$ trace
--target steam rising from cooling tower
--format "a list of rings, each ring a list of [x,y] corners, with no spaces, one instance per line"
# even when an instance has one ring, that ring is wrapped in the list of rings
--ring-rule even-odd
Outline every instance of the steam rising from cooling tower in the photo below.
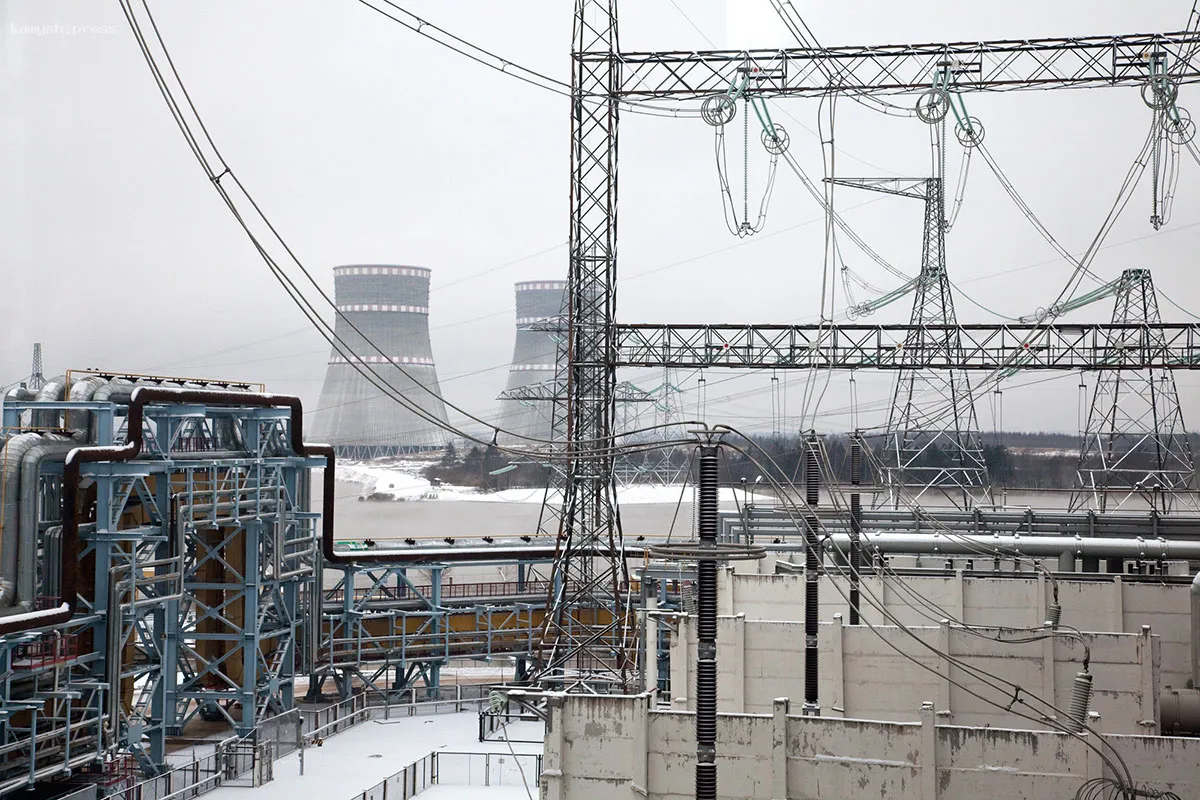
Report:
[[[520,282],[515,285],[516,327],[514,350],[508,380],[503,394],[497,424],[502,429],[516,434],[542,439],[550,439],[552,403],[544,398],[552,395],[556,371],[557,349],[554,332],[548,329],[563,312],[567,283],[563,281]]]
[[[314,424],[313,439],[333,444],[341,455],[353,458],[371,458],[442,447],[448,438],[444,430],[401,404],[359,372],[368,370],[395,387],[396,393],[437,421],[446,422],[447,418],[433,360],[428,326],[430,271],[421,267],[380,265],[335,266],[335,302],[340,313],[334,329],[354,355],[349,359],[335,349],[330,358]],[[418,383],[432,389],[433,395],[421,389]]]

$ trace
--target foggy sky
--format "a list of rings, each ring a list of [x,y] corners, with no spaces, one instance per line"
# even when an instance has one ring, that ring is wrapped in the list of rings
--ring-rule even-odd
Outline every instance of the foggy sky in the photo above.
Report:
[[[433,269],[430,328],[445,396],[483,417],[494,413],[512,349],[513,282],[566,277],[569,111],[566,99],[487,70],[396,25],[352,0],[156,0],[151,6],[198,109],[227,158],[302,260],[332,292],[332,266],[360,262],[411,264]],[[158,95],[116,3],[96,0],[3,0],[0,4],[0,249],[5,291],[0,313],[0,384],[25,376],[32,342],[43,341],[49,370],[84,367],[265,381],[273,391],[298,393],[314,408],[329,349],[282,293],[197,166]],[[765,232],[745,241],[730,236],[722,219],[711,129],[699,121],[623,116],[621,124],[619,315],[621,322],[809,322],[818,314],[824,241],[820,209],[782,165]],[[1073,252],[1082,252],[1107,210],[1152,121],[1135,88],[965,96],[968,110],[986,125],[988,148],[1049,229]],[[796,4],[824,45],[1165,31],[1183,29],[1191,2],[1067,1],[978,4],[861,2]],[[1007,316],[1026,314],[1054,299],[1071,271],[1022,217],[978,156],[971,167],[962,213],[948,240],[948,270],[971,298]],[[1185,155],[1173,218],[1157,235],[1150,227],[1150,178],[1145,178],[1092,268],[1106,279],[1129,267],[1151,267],[1158,287],[1185,308],[1200,309],[1192,256],[1200,242],[1200,168]],[[461,36],[537,70],[568,77],[572,3],[563,0],[413,0],[404,6]],[[690,21],[668,0],[627,0],[622,6],[621,46],[627,50],[787,46],[792,42],[761,0],[716,0],[676,0]],[[927,175],[928,131],[917,120],[883,118],[843,98],[836,113],[837,175]],[[865,240],[910,275],[920,257],[921,204],[839,190],[836,203]],[[1009,379],[1002,404],[1006,429],[1076,430],[1078,374],[1032,373]],[[708,373],[707,418],[769,429],[773,424],[768,374],[739,376]],[[814,100],[782,100],[795,155],[814,179],[823,174]],[[856,375],[863,426],[883,422],[891,375]],[[845,262],[882,290],[899,284],[843,240]],[[1176,373],[1186,420],[1200,427],[1200,377]],[[850,406],[846,375],[831,379],[820,406],[826,412]],[[787,376],[787,426],[799,411],[804,373]],[[957,297],[960,322],[992,322],[998,317]],[[904,299],[864,322],[906,322],[911,303]],[[751,148],[750,191],[760,190],[767,157]],[[1111,299],[1076,313],[1069,320],[1107,321]],[[979,404],[981,428],[991,431],[993,419],[988,397]],[[661,376],[631,370],[630,379],[652,389]],[[847,427],[844,414],[818,418],[825,430]],[[958,150],[950,148],[947,179],[957,178]],[[694,391],[684,398],[689,416],[700,411]],[[1184,86],[1178,102],[1185,108],[1198,90]],[[1165,319],[1185,319],[1164,303]]]

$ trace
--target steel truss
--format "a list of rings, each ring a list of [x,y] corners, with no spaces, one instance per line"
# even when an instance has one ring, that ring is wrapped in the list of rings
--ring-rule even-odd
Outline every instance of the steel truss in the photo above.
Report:
[[[1197,32],[970,43],[739,51],[623,53],[618,49],[616,0],[576,0],[573,42],[571,188],[567,400],[555,414],[564,422],[568,465],[561,519],[550,507],[543,518],[557,522],[558,555],[553,572],[559,586],[577,581],[579,591],[554,590],[539,673],[546,685],[570,684],[569,670],[626,688],[632,663],[625,644],[631,624],[619,594],[602,591],[619,585],[627,568],[620,559],[598,560],[574,555],[578,550],[622,543],[615,500],[612,459],[584,457],[586,451],[612,446],[616,366],[697,367],[844,367],[991,369],[998,367],[1106,369],[1096,328],[1073,334],[1065,327],[1016,329],[1005,326],[953,326],[964,339],[964,355],[927,351],[914,362],[898,351],[911,331],[889,327],[800,328],[785,326],[615,326],[618,124],[620,103],[653,98],[696,100],[725,92],[738,73],[755,76],[745,91],[750,96],[818,96],[834,91],[861,94],[915,93],[931,88],[935,76],[950,67],[953,92],[1146,85],[1151,76],[1165,72],[1176,84],[1200,82]],[[1159,358],[1175,367],[1196,364],[1195,326],[1162,327],[1164,344],[1139,348],[1149,361]],[[1189,345],[1178,353],[1179,336]]]
[[[958,507],[967,508],[990,501],[990,486],[968,373],[963,370],[904,369],[897,374],[887,426],[879,447],[884,465],[889,504],[897,507],[904,487],[912,487],[913,500],[919,501],[927,491],[938,491]],[[941,177],[925,179],[828,179],[833,183],[923,200],[924,216],[921,266],[914,288],[914,299],[910,322],[911,334],[900,349],[901,359],[919,362],[922,352],[932,350],[962,360],[963,342],[957,331],[953,297],[946,267],[944,199],[944,183]]]
[[[503,562],[515,569],[517,580],[488,583],[454,584],[445,578],[450,566],[436,563],[414,567],[357,564],[340,566],[341,578],[330,588],[323,591],[319,617],[320,632],[310,691],[315,698],[327,680],[332,679],[340,696],[347,697],[358,688],[394,700],[408,691],[430,701],[441,698],[441,669],[452,659],[490,660],[497,657],[514,658],[519,678],[537,653],[548,587],[546,581],[526,580],[532,573],[531,562]]]
[[[700,368],[780,369],[878,369],[1045,370],[1200,369],[1200,323],[1110,324],[1014,324],[906,325],[704,325],[621,324],[615,328],[616,366]],[[962,344],[950,349],[942,344],[949,339]],[[923,342],[914,349],[908,342]],[[1121,341],[1119,353],[1112,345]]]
[[[909,45],[853,46],[737,51],[624,52],[617,55],[621,76],[618,98],[632,100],[663,98],[682,100],[702,98],[724,92],[740,71],[748,68],[755,77],[747,92],[766,96],[817,97],[833,92],[868,95],[907,94],[929,89],[934,75],[948,64],[953,74],[955,91],[994,91],[1125,86],[1139,86],[1154,75],[1153,67],[1165,63],[1174,81],[1191,83],[1200,80],[1200,32],[1183,31],[1170,33]],[[602,50],[583,55],[587,62],[604,62],[609,54]]]
[[[1180,406],[1173,373],[1164,368],[1142,368],[1137,357],[1138,343],[1128,343],[1129,329],[1117,329],[1109,340],[1109,360],[1119,365],[1128,364],[1128,368],[1106,371],[1098,376],[1081,444],[1076,489],[1070,500],[1070,510],[1091,507],[1101,512],[1120,507],[1134,497],[1147,501],[1152,509],[1167,512],[1179,506],[1180,510],[1199,511],[1194,495],[1179,492],[1190,488],[1194,478],[1195,465]],[[1132,269],[1123,271],[1112,318],[1114,324],[1145,326],[1146,336],[1154,346],[1163,335],[1159,328],[1161,318],[1150,270]]]
[[[166,742],[198,715],[228,721],[238,733],[247,734],[262,720],[293,707],[293,681],[301,655],[302,621],[299,611],[313,585],[316,515],[307,511],[306,471],[319,462],[292,453],[289,408],[168,403],[144,407],[141,452],[133,461],[85,462],[79,469],[85,492],[94,498],[94,514],[79,523],[79,594],[77,615],[61,629],[0,637],[0,659],[49,650],[53,657],[31,660],[31,668],[55,684],[47,696],[62,699],[23,708],[27,674],[0,671],[5,713],[0,714],[0,746],[14,745],[8,752],[46,770],[39,780],[78,766],[76,753],[116,765],[133,756],[147,774],[161,770],[167,762]],[[37,594],[55,598],[59,585],[58,519],[62,464],[56,470],[44,469],[40,527],[43,533]],[[94,415],[99,445],[126,441],[127,407],[109,402],[4,404],[5,421],[19,420],[23,409],[64,409],[72,415]],[[22,749],[14,743],[40,714],[42,721]],[[65,758],[62,739],[73,741]]]

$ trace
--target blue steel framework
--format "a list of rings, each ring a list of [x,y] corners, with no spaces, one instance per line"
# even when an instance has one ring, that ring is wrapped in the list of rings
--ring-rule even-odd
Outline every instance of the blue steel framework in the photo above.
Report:
[[[548,586],[544,581],[527,580],[535,561],[498,560],[493,566],[515,568],[516,581],[455,584],[446,579],[451,563],[373,564],[338,564],[341,577],[322,594],[317,653],[309,693],[315,698],[327,680],[333,681],[340,696],[346,697],[358,688],[384,697],[423,690],[428,698],[437,699],[441,686],[441,669],[452,659],[490,660],[498,657],[513,658],[519,678],[536,652]],[[426,574],[428,582],[416,582],[414,574]]]
[[[95,518],[79,524],[79,599],[75,616],[63,626],[0,637],[0,764],[0,793],[124,753],[137,759],[145,772],[156,772],[166,761],[166,737],[178,734],[196,714],[227,719],[241,734],[253,729],[257,721],[292,707],[302,596],[312,589],[317,548],[313,513],[307,511],[300,479],[323,460],[298,457],[290,448],[288,408],[162,404],[145,407],[142,451],[134,461],[86,463],[80,468],[85,497],[94,499]],[[62,467],[46,465],[41,480],[39,596],[57,594],[55,538]],[[22,409],[88,411],[97,416],[97,444],[126,441],[126,406],[110,402],[4,404],[4,427],[17,428]]]

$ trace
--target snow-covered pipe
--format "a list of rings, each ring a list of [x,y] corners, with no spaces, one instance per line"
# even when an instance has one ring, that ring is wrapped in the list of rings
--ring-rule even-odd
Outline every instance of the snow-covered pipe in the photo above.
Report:
[[[1192,659],[1192,683],[1194,688],[1200,691],[1200,572],[1198,572],[1193,581],[1190,590],[1191,612],[1191,637]]]
[[[20,485],[20,469],[22,460],[26,452],[41,441],[41,435],[34,433],[24,433],[9,439],[0,453],[0,474],[3,482],[0,488],[3,500],[0,510],[0,610],[11,607],[16,599],[16,584],[18,572]]]
[[[70,402],[86,402],[91,400],[100,388],[108,383],[106,379],[96,376],[90,376],[71,385],[67,398]],[[73,431],[77,431],[81,438],[86,438],[90,430],[90,420],[93,415],[89,411],[81,410],[77,411],[67,411],[64,415],[65,427]]]
[[[59,375],[45,382],[34,398],[34,402],[55,402],[63,399],[66,388],[66,375]],[[33,411],[31,422],[33,427],[48,428],[60,427],[61,412],[56,410]]]
[[[8,389],[8,391],[5,396],[5,404],[26,402],[32,400],[37,394],[23,384]],[[20,426],[20,420],[17,425]]]
[[[74,438],[52,434],[47,434],[24,453],[21,463],[19,520],[18,571],[17,597],[20,605],[27,611],[35,607],[37,540],[39,529],[39,488],[42,466],[44,462],[63,461],[68,453],[83,443],[83,437]]]

